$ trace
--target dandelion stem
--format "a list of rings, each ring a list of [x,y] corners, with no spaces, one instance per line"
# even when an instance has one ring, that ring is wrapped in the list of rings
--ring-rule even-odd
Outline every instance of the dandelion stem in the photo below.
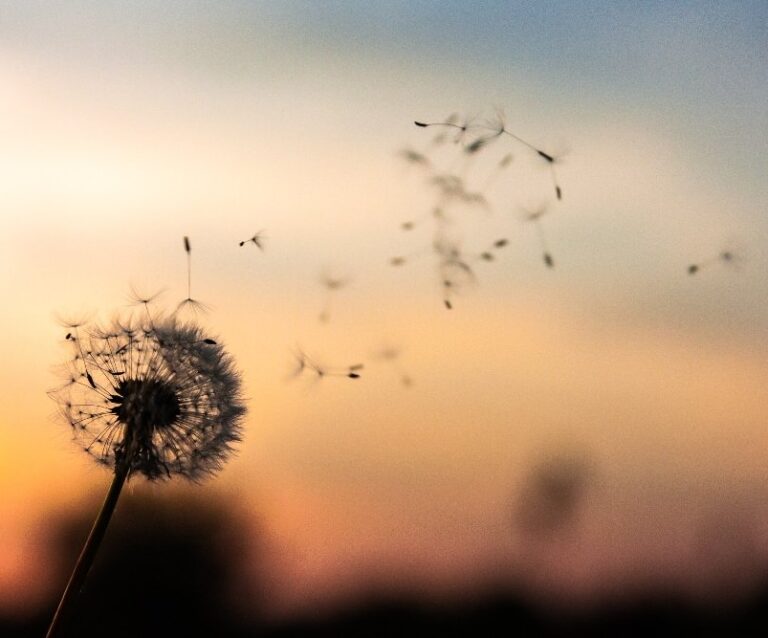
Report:
[[[129,463],[123,462],[116,467],[113,481],[80,555],[51,622],[45,638],[52,638],[56,635],[62,624],[68,610],[74,603],[85,581],[104,536],[120,495],[122,488],[129,473]]]

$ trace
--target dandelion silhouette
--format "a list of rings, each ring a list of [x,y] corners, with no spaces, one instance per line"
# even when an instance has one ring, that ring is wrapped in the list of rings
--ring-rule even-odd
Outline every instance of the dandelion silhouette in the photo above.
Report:
[[[55,636],[82,586],[100,545],[124,484],[132,476],[141,474],[151,481],[167,479],[177,475],[196,482],[218,471],[233,452],[233,444],[241,439],[241,423],[246,411],[240,391],[240,380],[232,359],[215,340],[207,336],[193,323],[180,323],[175,317],[152,319],[151,314],[147,320],[115,319],[106,327],[92,326],[83,334],[84,324],[80,322],[65,324],[69,331],[65,338],[71,349],[71,356],[65,365],[66,382],[50,393],[71,428],[74,439],[99,463],[111,469],[114,475],[113,482],[80,556],[46,635]],[[150,299],[145,297],[140,301],[147,309]]]
[[[294,360],[294,370],[290,373],[289,378],[295,378],[309,374],[318,380],[328,377],[344,377],[352,379],[356,379],[360,378],[360,371],[364,368],[364,364],[355,364],[344,367],[333,367],[327,366],[310,357],[306,352],[299,348],[293,352]]]
[[[261,250],[263,251],[264,249],[262,242],[266,238],[263,234],[264,230],[260,230],[247,240],[243,240],[239,242],[239,246],[242,247],[249,243],[252,243]]]
[[[327,272],[323,272],[320,277],[320,282],[324,291],[323,304],[322,309],[318,316],[319,322],[326,323],[330,320],[331,312],[331,306],[332,298],[335,293],[349,284],[349,279],[333,276]]]
[[[187,297],[179,303],[175,310],[175,313],[179,313],[186,309],[192,310],[194,315],[198,312],[205,312],[209,310],[208,305],[200,301],[193,298],[191,292],[191,245],[188,236],[183,236],[183,244],[187,257],[188,293]]]
[[[531,223],[535,226],[542,254],[543,261],[548,268],[554,268],[554,260],[549,250],[543,227],[541,223],[541,219],[548,211],[547,207],[541,207],[533,211],[529,211],[525,210],[522,217],[523,221]]]
[[[728,266],[738,269],[743,261],[742,257],[732,250],[723,250],[715,256],[698,263],[690,264],[687,269],[688,275],[693,275],[704,269],[718,264],[722,264]]]

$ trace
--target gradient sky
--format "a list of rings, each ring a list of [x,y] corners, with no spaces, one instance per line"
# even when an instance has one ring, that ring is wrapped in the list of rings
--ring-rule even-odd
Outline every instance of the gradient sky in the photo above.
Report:
[[[768,6],[763,2],[527,2],[48,2],[0,2],[0,288],[6,301],[0,319],[5,351],[0,378],[0,606],[14,606],[32,598],[46,571],[39,552],[46,512],[102,495],[110,478],[74,446],[45,392],[57,383],[53,367],[65,357],[57,316],[92,312],[105,319],[126,304],[129,286],[166,291],[161,301],[171,307],[187,293],[182,235],[193,241],[193,291],[214,308],[202,321],[227,344],[242,369],[251,408],[241,454],[209,485],[193,489],[235,493],[264,525],[275,550],[275,607],[309,607],[343,597],[362,581],[457,594],[491,567],[542,592],[584,599],[647,583],[671,582],[685,591],[714,587],[724,566],[768,563],[768,442],[765,435],[768,390],[766,273],[768,266]],[[421,175],[396,156],[400,148],[424,148],[432,134],[412,126],[413,119],[439,120],[454,112],[486,116],[503,107],[510,130],[553,152],[567,151],[558,169],[565,197],[554,205],[547,173],[518,145],[510,177],[488,191],[491,213],[469,213],[458,227],[467,246],[478,249],[501,235],[511,243],[447,312],[427,260],[395,271],[387,259],[429,243],[429,233],[403,234],[398,225],[429,210],[433,201]],[[555,454],[584,456],[592,468],[576,529],[547,543],[520,536],[513,523],[514,505],[537,463]],[[367,361],[359,382],[331,378],[313,386],[285,381],[297,343],[334,365]],[[546,236],[558,265],[550,272],[541,265],[534,229],[518,223],[519,207],[550,202]],[[316,321],[324,300],[318,277],[325,268],[352,279],[334,298],[328,325]],[[403,388],[394,369],[370,356],[388,342],[399,346],[414,387]],[[713,267],[689,278],[686,267],[733,246],[743,261],[739,269]],[[725,510],[741,530],[707,546],[708,562],[695,538],[711,537]],[[236,245],[263,227],[268,239],[263,253]]]

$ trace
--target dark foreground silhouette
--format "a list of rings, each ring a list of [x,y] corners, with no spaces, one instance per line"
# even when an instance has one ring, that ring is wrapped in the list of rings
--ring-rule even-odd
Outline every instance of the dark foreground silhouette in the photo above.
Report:
[[[564,611],[543,607],[521,592],[503,586],[491,587],[463,603],[437,604],[394,592],[371,591],[344,608],[278,622],[265,620],[263,603],[268,596],[268,584],[247,586],[238,574],[237,564],[259,562],[259,553],[239,539],[245,520],[219,500],[171,496],[160,498],[127,498],[117,514],[74,614],[68,620],[64,636],[93,637],[171,637],[215,636],[226,637],[269,636],[280,637],[303,636],[547,636],[768,635],[768,578],[750,598],[728,605],[694,604],[660,590],[587,611]],[[53,552],[60,562],[57,578],[63,582],[88,526],[90,511],[59,521],[53,533]],[[59,594],[51,591],[51,598],[27,617],[0,617],[0,635],[4,638],[43,636]]]

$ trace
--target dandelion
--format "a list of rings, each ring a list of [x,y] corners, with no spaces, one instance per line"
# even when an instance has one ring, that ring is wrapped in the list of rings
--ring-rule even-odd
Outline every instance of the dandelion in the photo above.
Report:
[[[247,240],[243,240],[239,242],[239,246],[242,247],[248,243],[252,243],[256,246],[262,251],[264,250],[263,243],[262,243],[265,238],[263,234],[264,230],[260,230]]]
[[[549,167],[556,198],[562,201],[562,189],[559,183],[555,169],[555,163],[560,159],[556,156],[541,149],[511,131],[507,128],[503,111],[497,109],[495,118],[483,123],[474,123],[470,120],[465,120],[464,124],[458,124],[454,121],[434,122],[415,121],[414,124],[419,127],[426,128],[436,126],[453,128],[458,130],[457,142],[471,129],[479,129],[491,131],[490,134],[478,137],[464,148],[467,154],[474,154],[502,135],[506,135],[535,153],[538,157],[546,162]]]
[[[496,257],[496,252],[508,245],[508,239],[504,238],[501,238],[495,241],[494,241],[492,245],[478,255],[477,254],[477,259],[489,262],[494,261]]]
[[[437,273],[443,294],[443,304],[448,310],[453,308],[453,296],[464,289],[477,284],[477,279],[472,264],[480,261],[491,262],[496,259],[496,253],[508,245],[508,240],[504,238],[497,239],[481,253],[468,253],[463,250],[456,239],[448,237],[446,233],[438,229],[431,244],[413,252],[390,257],[389,262],[391,266],[399,268],[411,263],[417,259],[427,256],[436,258]]]
[[[536,229],[539,242],[542,252],[542,258],[545,264],[549,269],[554,268],[554,260],[550,251],[549,252],[548,244],[541,221],[541,218],[549,211],[545,206],[532,211],[524,210],[522,220],[533,224]]]
[[[183,236],[183,245],[187,256],[188,292],[188,297],[181,301],[176,309],[176,314],[187,307],[194,312],[208,310],[208,306],[202,302],[192,298],[191,291],[191,244],[188,236]]]
[[[400,267],[412,262],[421,257],[428,256],[432,252],[430,247],[424,247],[420,249],[406,254],[395,255],[389,259],[389,264],[394,267]]]
[[[330,367],[320,363],[316,360],[312,358],[301,349],[297,348],[294,352],[294,369],[289,376],[289,378],[296,378],[303,375],[308,372],[313,374],[317,380],[327,377],[344,377],[352,379],[356,379],[360,378],[360,372],[364,366],[363,364],[355,364],[344,367]]]
[[[438,235],[433,242],[433,250],[439,258],[438,273],[443,291],[443,304],[449,310],[453,308],[452,295],[462,289],[476,283],[476,276],[457,242],[443,235]]]
[[[497,138],[502,135],[506,135],[535,152],[539,158],[543,159],[549,167],[553,186],[557,200],[562,200],[562,189],[559,183],[555,169],[555,164],[560,158],[535,146],[507,129],[505,120],[505,116],[502,110],[497,109],[495,119],[480,127],[490,129],[493,133],[486,139],[489,141]]]
[[[350,281],[348,278],[332,276],[328,271],[322,271],[320,278],[320,282],[324,290],[323,305],[321,311],[318,316],[319,322],[326,323],[330,320],[331,312],[331,307],[332,297],[335,293],[348,285]]]
[[[474,204],[488,208],[488,203],[484,195],[478,191],[471,191],[467,190],[462,179],[456,175],[448,174],[440,174],[430,178],[430,183],[436,187],[440,193],[443,202],[457,201],[461,203],[470,204]]]
[[[406,387],[412,386],[413,382],[412,378],[403,368],[400,364],[399,360],[403,351],[396,346],[388,344],[382,347],[373,354],[374,358],[391,365],[400,379],[401,384]]]
[[[502,174],[512,163],[514,159],[513,154],[509,153],[501,158],[496,164],[494,169],[488,176],[483,186],[483,190],[488,190],[497,180]]]
[[[743,258],[738,252],[733,249],[724,249],[714,256],[697,263],[690,264],[687,269],[688,275],[693,275],[697,273],[701,270],[718,264],[722,264],[726,266],[732,267],[738,270],[743,262]]]
[[[246,412],[240,389],[240,380],[232,359],[214,339],[206,336],[198,326],[171,318],[155,320],[150,317],[140,322],[116,319],[107,327],[93,327],[84,334],[84,324],[69,325],[66,339],[73,353],[65,365],[66,382],[51,393],[77,442],[100,463],[114,471],[113,482],[64,593],[47,635],[53,636],[85,580],[126,480],[139,473],[151,481],[166,479],[178,475],[194,482],[218,471],[233,452],[233,445],[241,439],[241,422]]]
[[[432,122],[414,121],[414,124],[419,127],[424,128],[435,126],[440,126],[454,129],[457,131],[453,141],[454,143],[458,143],[462,141],[468,129],[472,127],[473,117],[466,117],[460,122],[457,114],[453,114],[443,122]],[[444,138],[438,138],[440,137],[434,139],[442,142]]]
[[[429,168],[430,162],[426,155],[420,152],[410,148],[404,148],[399,151],[397,155],[410,164],[423,166]]]
[[[423,222],[431,219],[436,225],[447,223],[449,219],[442,207],[433,207],[429,212],[424,214],[419,217],[403,222],[400,225],[401,230],[408,232],[413,230]]]
[[[162,289],[152,294],[145,294],[134,286],[130,285],[130,293],[128,297],[131,305],[142,305],[146,308],[158,298],[164,291]]]

